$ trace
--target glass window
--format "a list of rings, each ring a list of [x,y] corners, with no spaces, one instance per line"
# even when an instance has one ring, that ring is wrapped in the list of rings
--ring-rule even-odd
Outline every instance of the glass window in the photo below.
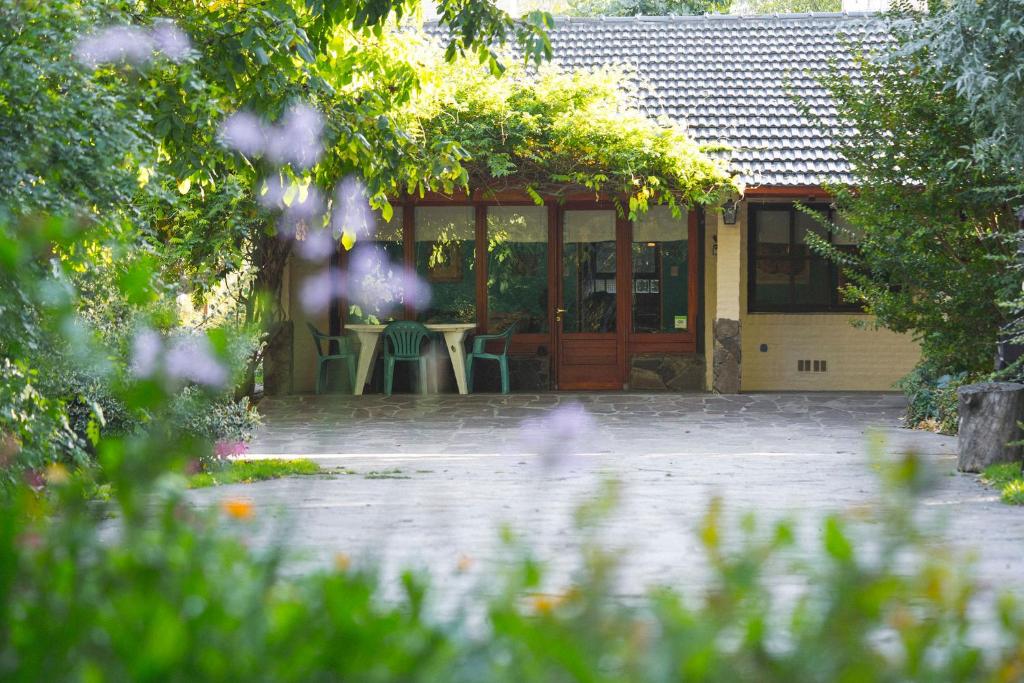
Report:
[[[504,331],[511,323],[517,323],[517,333],[544,332],[548,330],[548,291],[547,268],[548,246],[548,209],[540,206],[498,207],[487,207],[488,269],[488,329],[493,332]]]
[[[842,283],[840,269],[831,261],[815,252],[810,246],[812,234],[836,245],[838,249],[851,251],[856,249],[856,234],[851,231],[833,233],[817,219],[792,205],[751,206],[749,213],[751,242],[750,251],[752,259],[749,308],[753,311],[809,311],[856,310],[857,307],[843,302],[838,290]],[[816,210],[831,218],[831,212],[828,206],[810,206]]]
[[[569,210],[564,213],[562,305],[564,309],[562,327],[563,332],[614,332],[616,328],[616,275],[617,271],[615,233],[616,216],[613,210]]]
[[[391,221],[384,221],[379,213],[375,214],[376,223],[372,235],[358,240],[348,255],[347,260],[349,291],[348,322],[376,324],[402,318],[403,300],[401,270],[404,266],[403,237],[403,210],[401,206],[395,206]]]
[[[655,206],[633,224],[632,263],[633,268],[632,307],[633,331],[638,332],[674,332],[689,329],[688,294],[688,219],[686,213],[676,219],[668,207]]]
[[[415,207],[415,270],[427,281],[431,291],[430,303],[417,317],[423,322],[457,322],[472,323],[476,321],[475,244],[475,211],[473,206]]]

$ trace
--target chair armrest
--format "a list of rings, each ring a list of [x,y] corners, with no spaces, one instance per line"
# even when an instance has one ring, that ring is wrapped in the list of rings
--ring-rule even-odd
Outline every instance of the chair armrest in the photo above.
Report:
[[[487,334],[483,335],[477,335],[473,337],[472,353],[478,353],[483,352],[485,344],[490,341],[494,341],[502,339],[504,335],[498,334]]]

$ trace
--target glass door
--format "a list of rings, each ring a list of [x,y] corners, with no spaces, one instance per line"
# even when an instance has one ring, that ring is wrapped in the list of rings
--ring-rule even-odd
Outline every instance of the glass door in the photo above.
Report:
[[[601,209],[567,210],[562,211],[559,286],[559,305],[555,317],[558,336],[558,388],[563,390],[586,389],[622,389],[622,382],[619,358],[620,345],[619,314],[619,261],[615,211]]]

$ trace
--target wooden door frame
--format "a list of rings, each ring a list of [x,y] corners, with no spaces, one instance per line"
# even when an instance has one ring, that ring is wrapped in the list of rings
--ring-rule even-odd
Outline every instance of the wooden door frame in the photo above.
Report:
[[[567,211],[582,210],[612,211],[615,219],[616,269],[616,330],[614,334],[616,341],[616,382],[620,391],[626,388],[626,368],[628,361],[628,331],[630,315],[630,308],[622,302],[630,291],[631,265],[631,223],[628,218],[621,217],[614,203],[610,201],[569,201],[558,205],[552,205],[549,210],[549,253],[551,257],[549,263],[549,313],[550,317],[549,328],[552,334],[552,383],[557,390],[562,390],[559,377],[561,364],[562,330],[561,323],[555,321],[555,312],[563,303],[563,280],[564,216]],[[603,338],[607,333],[595,333]]]

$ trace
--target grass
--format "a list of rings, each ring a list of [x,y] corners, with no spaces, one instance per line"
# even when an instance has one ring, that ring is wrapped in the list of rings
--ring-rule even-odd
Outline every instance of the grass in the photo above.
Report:
[[[1017,463],[1004,463],[988,466],[982,476],[983,482],[1001,491],[1001,500],[1005,503],[1013,505],[1024,505],[1024,478],[1021,471],[1021,465]]]
[[[268,459],[266,460],[236,460],[228,463],[221,469],[210,472],[201,472],[194,475],[189,479],[189,488],[202,488],[219,485],[256,482],[289,476],[318,474],[321,470],[315,462],[307,459]]]
[[[407,479],[412,478],[403,473],[401,469],[395,468],[390,470],[374,471],[367,472],[363,477],[367,479]]]

